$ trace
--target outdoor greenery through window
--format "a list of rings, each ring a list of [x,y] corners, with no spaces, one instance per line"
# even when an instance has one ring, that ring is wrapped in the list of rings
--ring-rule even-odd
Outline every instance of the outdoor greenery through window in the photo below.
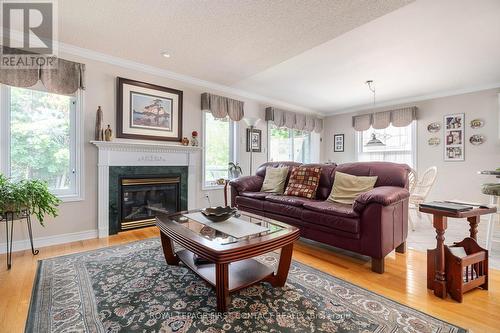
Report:
[[[13,180],[30,179],[39,179],[47,182],[52,192],[58,195],[69,195],[76,194],[76,172],[75,161],[76,157],[75,128],[75,120],[76,100],[75,96],[60,95],[38,90],[13,87],[2,86],[3,96],[6,100],[3,104],[2,112],[5,123],[1,127],[9,134],[7,139],[11,142],[1,156],[7,156],[6,161],[2,162],[2,172],[10,176]]]
[[[294,130],[286,128],[279,128],[269,122],[269,161],[294,161],[304,163],[309,163],[310,161],[311,141],[309,132],[305,131]]]
[[[216,180],[221,178],[228,179],[228,163],[233,160],[233,135],[234,127],[233,122],[227,118],[219,119],[214,118],[210,112],[204,112],[204,128],[203,132],[204,138],[204,186],[216,186]]]
[[[384,129],[375,129],[371,128],[365,131],[357,132],[357,161],[384,161],[407,164],[412,167],[415,167],[416,155],[416,121],[405,127],[395,127],[391,125]],[[366,145],[372,138],[373,133],[375,137],[383,143],[383,145],[368,146]]]

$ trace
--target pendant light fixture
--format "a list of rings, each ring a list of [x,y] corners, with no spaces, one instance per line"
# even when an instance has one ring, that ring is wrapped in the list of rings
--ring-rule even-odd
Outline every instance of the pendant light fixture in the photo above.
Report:
[[[374,131],[371,135],[371,139],[365,144],[365,147],[370,147],[385,146],[385,144],[380,140],[376,137],[376,133]],[[376,92],[375,88],[373,84],[373,80],[369,80],[365,82],[367,84],[368,88],[373,94],[373,109],[375,109],[376,101]]]

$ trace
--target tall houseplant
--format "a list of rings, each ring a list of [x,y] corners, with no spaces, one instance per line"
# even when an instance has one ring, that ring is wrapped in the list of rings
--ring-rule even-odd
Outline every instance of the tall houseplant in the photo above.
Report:
[[[35,216],[41,225],[44,226],[44,221],[46,216],[56,217],[58,213],[57,207],[61,201],[50,192],[46,183],[40,180],[22,180],[18,182],[14,182],[7,178],[2,174],[0,174],[0,215],[8,212],[12,212],[18,215],[26,211]]]

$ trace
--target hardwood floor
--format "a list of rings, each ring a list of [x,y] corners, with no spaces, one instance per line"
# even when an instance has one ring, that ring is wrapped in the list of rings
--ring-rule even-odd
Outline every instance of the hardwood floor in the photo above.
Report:
[[[500,270],[490,270],[490,291],[475,290],[465,294],[463,304],[457,303],[448,297],[445,301],[436,297],[426,289],[426,257],[425,253],[409,249],[406,254],[391,253],[386,260],[386,272],[382,275],[371,272],[370,262],[362,259],[349,257],[325,247],[308,242],[298,241],[294,247],[293,258],[298,261],[402,303],[444,320],[472,330],[476,332],[500,332]],[[33,281],[37,265],[37,260],[119,244],[159,236],[156,228],[152,227],[120,233],[105,239],[94,239],[41,248],[39,256],[32,256],[31,251],[14,252],[12,269],[7,272],[5,255],[0,255],[0,332],[23,332],[30,300]]]

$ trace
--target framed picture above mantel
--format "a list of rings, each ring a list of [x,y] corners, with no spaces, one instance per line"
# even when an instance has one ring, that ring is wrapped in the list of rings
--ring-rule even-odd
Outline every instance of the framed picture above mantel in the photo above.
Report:
[[[174,89],[119,77],[117,80],[117,130],[116,137],[121,138],[147,140],[178,141],[182,141],[182,120],[183,92],[179,90]]]

